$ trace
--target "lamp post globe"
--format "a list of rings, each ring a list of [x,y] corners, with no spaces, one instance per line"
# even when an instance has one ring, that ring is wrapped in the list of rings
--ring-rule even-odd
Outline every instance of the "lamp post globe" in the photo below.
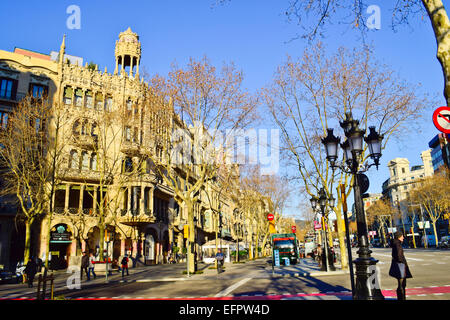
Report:
[[[364,139],[367,144],[368,145],[370,154],[369,155],[374,161],[378,169],[379,161],[379,160],[381,156],[381,143],[383,139],[383,135],[379,135],[376,131],[374,126],[370,126],[372,127],[369,127],[370,132],[368,136]]]
[[[327,159],[330,163],[333,168],[335,163],[337,159],[338,147],[340,142],[340,138],[333,135],[333,129],[327,129],[327,134],[326,138],[321,139],[323,144],[325,145],[325,150],[327,155]]]

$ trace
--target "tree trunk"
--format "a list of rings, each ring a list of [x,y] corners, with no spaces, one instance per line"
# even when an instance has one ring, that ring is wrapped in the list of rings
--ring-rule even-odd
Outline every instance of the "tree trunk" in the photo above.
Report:
[[[450,22],[442,1],[440,0],[421,0],[428,14],[434,31],[437,44],[437,56],[442,68],[444,76],[444,95],[448,105],[450,105],[450,32]]]
[[[33,223],[34,219],[35,218],[27,219],[27,220],[25,223],[26,232],[25,235],[24,257],[24,265],[26,265],[30,258],[31,248],[31,227]]]
[[[436,220],[432,220],[434,234],[435,238],[435,243],[437,248],[438,241],[438,237],[436,227]]]
[[[339,208],[335,211],[335,212],[337,220],[337,229],[339,242],[340,250],[341,266],[342,270],[347,270],[348,268],[348,260],[346,250],[345,235],[345,231],[343,227],[344,225],[342,221],[342,219]],[[339,204],[338,208],[340,207],[340,205]]]
[[[190,201],[186,201],[186,204],[188,212],[188,219],[189,233],[188,237],[190,245],[187,249],[187,256],[189,267],[189,273],[195,273],[196,269],[196,264],[194,252],[194,251],[191,249],[195,247],[195,233],[194,214],[194,210],[193,205]]]

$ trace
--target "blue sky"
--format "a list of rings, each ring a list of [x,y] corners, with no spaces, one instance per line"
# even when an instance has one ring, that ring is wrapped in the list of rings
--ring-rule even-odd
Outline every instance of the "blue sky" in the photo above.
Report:
[[[268,84],[277,66],[285,60],[287,54],[299,57],[308,44],[303,40],[290,41],[299,30],[298,26],[288,22],[283,14],[289,1],[261,0],[236,0],[214,7],[215,0],[184,1],[180,0],[158,1],[147,0],[133,1],[98,0],[94,1],[66,0],[47,1],[10,1],[3,3],[0,13],[0,49],[10,51],[16,46],[44,53],[59,49],[63,34],[67,34],[66,45],[68,54],[84,57],[85,62],[94,61],[102,71],[107,66],[109,73],[114,70],[114,47],[119,33],[129,27],[140,35],[143,53],[141,64],[149,73],[167,74],[173,61],[183,64],[191,57],[208,56],[215,65],[232,61],[244,72],[246,87],[254,91]],[[423,21],[418,17],[408,26],[399,27],[397,32],[393,32],[390,26],[391,12],[385,1],[373,0],[373,4],[379,5],[381,9],[381,29],[368,33],[368,41],[372,43],[376,57],[390,66],[411,83],[422,83],[424,92],[438,96],[438,104],[424,111],[424,120],[421,126],[421,132],[405,135],[403,143],[391,142],[383,154],[379,171],[373,168],[368,173],[371,185],[369,192],[381,192],[381,183],[388,178],[387,162],[396,157],[407,157],[413,165],[421,163],[420,152],[428,148],[428,141],[438,133],[431,120],[433,109],[446,104],[442,94],[443,86],[443,77],[439,62],[436,58],[436,40],[427,16]],[[356,33],[351,31],[344,32],[347,28],[336,24],[329,27],[324,41],[329,49],[334,51],[339,46],[353,47],[361,45],[356,39]],[[65,26],[69,15],[65,11],[72,4],[81,8],[81,30],[70,30]],[[295,208],[290,208],[287,213],[296,214]],[[443,2],[449,8],[448,1]]]

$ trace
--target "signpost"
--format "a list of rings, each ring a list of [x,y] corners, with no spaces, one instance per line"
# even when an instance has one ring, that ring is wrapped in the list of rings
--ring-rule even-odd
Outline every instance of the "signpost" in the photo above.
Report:
[[[291,227],[292,232],[295,233],[296,231],[296,226],[295,225]]]
[[[444,133],[450,134],[450,107],[446,106],[443,106],[436,109],[433,114],[433,122],[436,128],[440,131]]]

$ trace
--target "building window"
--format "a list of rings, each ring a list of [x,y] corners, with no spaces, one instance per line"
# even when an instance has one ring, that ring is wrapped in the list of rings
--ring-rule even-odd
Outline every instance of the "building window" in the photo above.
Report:
[[[37,99],[42,98],[47,95],[48,91],[48,89],[46,86],[38,84],[30,84],[30,93],[32,96],[32,97]]]
[[[0,97],[2,98],[11,99],[12,97],[12,93],[13,85],[14,81],[9,79],[1,79],[0,82]]]
[[[402,172],[404,175],[405,172],[405,168],[402,168]]]
[[[106,100],[105,107],[105,111],[109,112],[113,109],[112,108],[113,101],[111,97],[107,97]]]
[[[79,169],[79,163],[78,152],[76,150],[72,150],[70,154],[70,168],[73,169]]]
[[[129,126],[125,127],[125,137],[126,141],[131,141],[131,127],[127,127]]]
[[[97,157],[96,153],[92,153],[90,161],[90,169],[96,171],[97,169]]]
[[[7,128],[8,120],[8,115],[10,115],[6,112],[0,112],[0,127],[1,129],[5,129]]]
[[[73,90],[71,87],[65,87],[64,92],[64,102],[66,105],[70,105],[72,104]]]
[[[81,107],[83,104],[83,93],[81,89],[77,89],[75,92],[75,104],[77,107]]]
[[[130,157],[126,157],[124,160],[123,165],[123,172],[132,172],[133,170],[133,162],[131,158]]]
[[[89,156],[87,152],[83,152],[82,155],[82,170],[89,170],[89,165],[90,161],[89,160]]]
[[[92,91],[87,91],[86,94],[86,107],[89,108],[93,108],[94,104],[93,98]]]

